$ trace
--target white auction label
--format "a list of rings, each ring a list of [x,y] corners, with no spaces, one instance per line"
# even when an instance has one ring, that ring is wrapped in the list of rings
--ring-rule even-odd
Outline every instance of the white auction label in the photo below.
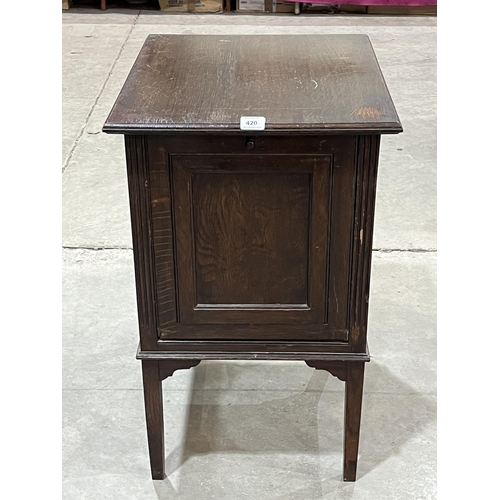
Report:
[[[240,130],[264,130],[265,126],[266,118],[261,116],[240,116]]]

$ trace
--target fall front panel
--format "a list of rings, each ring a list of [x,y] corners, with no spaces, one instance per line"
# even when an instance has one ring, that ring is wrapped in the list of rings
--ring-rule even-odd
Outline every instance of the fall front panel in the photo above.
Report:
[[[326,323],[326,282],[329,226],[329,205],[331,173],[331,156],[263,155],[180,155],[171,157],[173,182],[179,310],[180,324],[261,324]]]

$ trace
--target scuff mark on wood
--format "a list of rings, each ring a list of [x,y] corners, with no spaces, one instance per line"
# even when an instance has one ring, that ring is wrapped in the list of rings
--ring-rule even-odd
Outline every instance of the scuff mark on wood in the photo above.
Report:
[[[377,108],[364,106],[354,111],[353,112],[352,114],[363,118],[378,119],[379,119],[381,115],[380,111]]]

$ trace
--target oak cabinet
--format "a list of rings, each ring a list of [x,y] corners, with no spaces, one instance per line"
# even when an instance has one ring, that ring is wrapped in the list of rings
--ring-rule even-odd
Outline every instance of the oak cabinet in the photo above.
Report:
[[[364,365],[369,359],[366,337],[377,166],[381,134],[403,131],[367,36],[359,35],[283,36],[210,36],[149,35],[104,126],[105,132],[125,135],[138,307],[140,343],[137,357],[142,361],[148,435],[153,479],[164,478],[163,412],[160,383],[177,369],[194,366],[204,359],[304,360],[311,367],[326,370],[346,382],[344,457],[344,480],[355,481],[361,412]],[[258,117],[266,122],[262,130],[248,130],[239,122],[242,116]]]

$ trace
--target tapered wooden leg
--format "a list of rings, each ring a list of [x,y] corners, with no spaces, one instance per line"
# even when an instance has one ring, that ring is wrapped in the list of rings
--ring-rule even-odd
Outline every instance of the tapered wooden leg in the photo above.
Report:
[[[355,481],[356,477],[358,454],[363,390],[364,372],[364,362],[347,362],[347,370],[345,394],[344,438],[344,458],[343,475],[344,481]]]
[[[106,10],[107,6],[106,4],[106,0],[101,0],[101,10]]]
[[[151,469],[152,479],[165,479],[164,467],[165,458],[164,441],[163,403],[162,394],[162,380],[160,374],[159,361],[143,360],[142,365],[145,407],[147,431]]]

